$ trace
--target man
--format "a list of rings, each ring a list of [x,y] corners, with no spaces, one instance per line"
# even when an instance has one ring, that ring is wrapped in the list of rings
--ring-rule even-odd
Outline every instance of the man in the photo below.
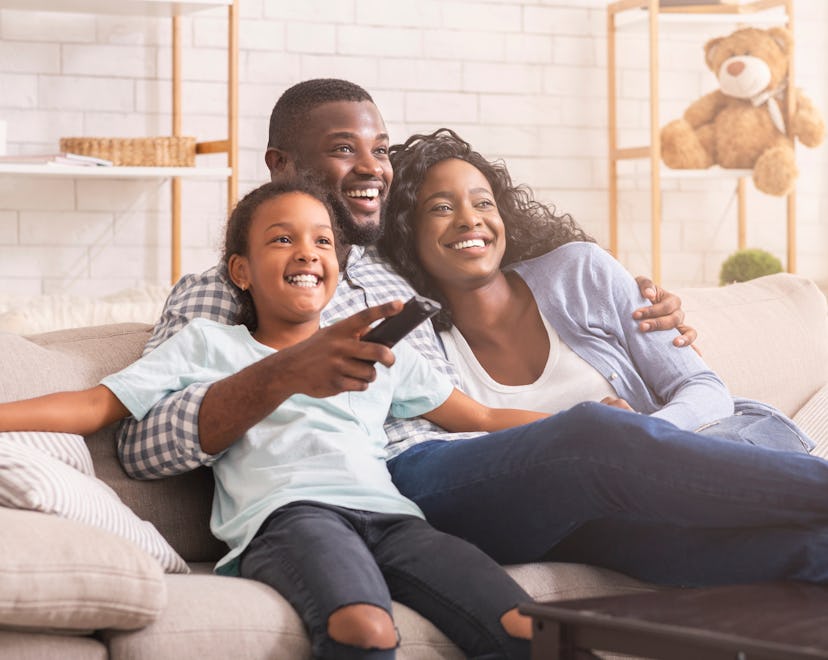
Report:
[[[815,539],[801,524],[781,542],[747,553],[744,544],[755,550],[757,536],[721,539],[710,545],[701,529],[696,561],[673,567],[669,548],[659,544],[671,522],[688,528],[795,524],[811,513],[775,505],[789,495],[783,485],[762,494],[769,502],[758,508],[743,495],[736,473],[746,462],[775,474],[767,482],[784,484],[776,469],[792,475],[823,468],[765,456],[744,456],[746,448],[683,433],[667,422],[594,404],[582,405],[526,427],[461,439],[421,420],[394,421],[387,426],[389,466],[398,489],[417,503],[437,526],[474,542],[501,562],[535,561],[585,523],[598,546],[591,559],[648,580],[651,551],[666,550],[670,579],[681,583],[710,582],[729,578],[716,572],[721,555],[755,558],[742,577],[825,579],[822,565],[803,567],[786,559]],[[151,478],[175,474],[215,460],[204,449],[238,437],[294,393],[318,396],[367,389],[375,374],[371,359],[386,364],[394,358],[382,347],[361,342],[357,331],[382,315],[381,303],[411,296],[411,288],[382,261],[370,245],[381,233],[383,203],[393,176],[387,157],[388,136],[382,119],[369,94],[354,84],[336,80],[311,80],[288,89],[274,107],[266,159],[273,180],[303,169],[322,175],[338,206],[338,224],[350,246],[336,295],[326,311],[326,322],[341,318],[306,341],[279,352],[223,380],[193,386],[166,399],[139,424],[131,420],[121,431],[118,454],[131,476]],[[216,268],[178,282],[146,348],[150,350],[196,315],[232,323],[238,304],[224,272]],[[439,369],[453,375],[429,324],[422,324],[407,339]],[[670,548],[683,548],[683,532],[670,532]],[[639,525],[635,539],[622,531],[629,520]],[[681,314],[647,322],[674,324]],[[601,520],[610,520],[606,534]]]

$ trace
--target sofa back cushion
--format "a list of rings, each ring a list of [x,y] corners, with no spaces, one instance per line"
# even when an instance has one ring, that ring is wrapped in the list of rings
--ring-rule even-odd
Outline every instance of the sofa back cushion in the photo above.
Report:
[[[828,315],[825,296],[810,279],[786,273],[780,273],[745,282],[719,287],[679,289],[687,322],[698,330],[699,337],[696,344],[707,364],[717,372],[734,395],[756,399],[774,405],[792,418],[808,400],[828,382]]]
[[[138,358],[150,334],[151,325],[130,323],[65,330],[26,337],[0,332],[0,402],[36,396],[54,391],[82,389],[97,384],[103,376],[115,372]],[[151,482],[134,480],[128,477],[118,461],[115,440],[116,424],[86,438],[97,476],[115,490],[123,502],[141,518],[150,521],[186,561],[216,561],[227,549],[210,534],[209,524],[213,486],[212,473],[206,468],[175,477]]]

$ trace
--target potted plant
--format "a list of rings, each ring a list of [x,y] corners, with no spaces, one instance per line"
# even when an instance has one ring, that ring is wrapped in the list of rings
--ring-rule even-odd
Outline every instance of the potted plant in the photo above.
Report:
[[[724,261],[720,271],[719,282],[722,286],[728,284],[747,281],[759,277],[775,273],[782,272],[783,268],[780,260],[769,252],[761,249],[743,249],[735,252]]]

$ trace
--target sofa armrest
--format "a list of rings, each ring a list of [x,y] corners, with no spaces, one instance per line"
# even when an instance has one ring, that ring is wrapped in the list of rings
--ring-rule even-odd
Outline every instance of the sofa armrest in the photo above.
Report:
[[[130,630],[140,628],[155,620],[166,605],[167,593],[163,570],[157,561],[131,542],[97,528],[47,514],[0,507],[0,594],[0,627],[57,631],[85,632],[105,628]]]

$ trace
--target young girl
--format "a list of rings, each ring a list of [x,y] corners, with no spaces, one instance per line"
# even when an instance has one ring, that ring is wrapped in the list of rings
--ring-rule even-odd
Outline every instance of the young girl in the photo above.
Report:
[[[223,452],[213,466],[216,482],[211,527],[214,532],[231,550],[217,565],[217,572],[256,579],[275,587],[298,610],[311,636],[314,658],[393,658],[398,641],[391,613],[392,598],[413,608],[443,630],[469,657],[528,657],[529,622],[515,607],[531,598],[494,562],[474,546],[429,527],[418,507],[395,489],[385,465],[383,422],[390,409],[398,417],[422,415],[450,430],[494,430],[533,421],[545,415],[515,410],[496,410],[483,407],[456,390],[403,341],[390,354],[385,346],[365,345],[377,362],[375,381],[363,391],[345,391],[321,399],[299,393],[289,397],[228,447],[204,448],[212,453]],[[0,406],[0,430],[50,430],[88,434],[131,413],[139,419],[161,398],[194,382],[216,382],[249,365],[310,338],[319,328],[319,314],[338,286],[338,267],[331,211],[323,196],[308,182],[263,185],[240,200],[227,225],[224,260],[228,273],[247,301],[246,325],[228,326],[199,318],[142,359],[87,391],[58,393]],[[367,330],[369,322],[402,308],[397,302],[375,308],[371,320],[360,323],[356,339]],[[304,391],[298,383],[291,391]]]

